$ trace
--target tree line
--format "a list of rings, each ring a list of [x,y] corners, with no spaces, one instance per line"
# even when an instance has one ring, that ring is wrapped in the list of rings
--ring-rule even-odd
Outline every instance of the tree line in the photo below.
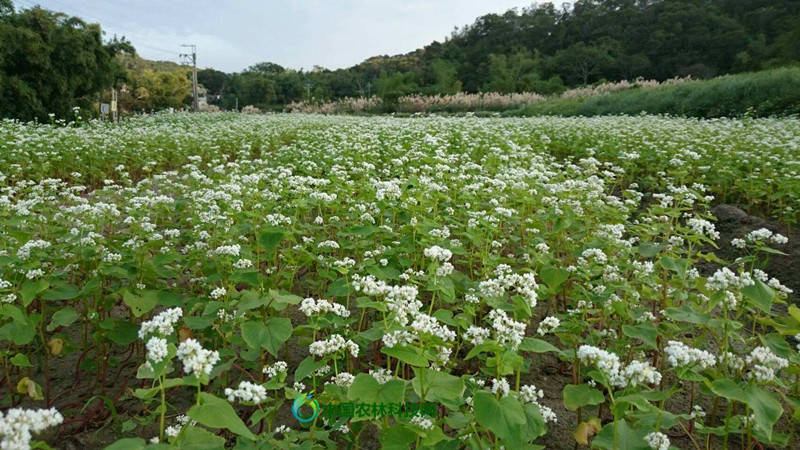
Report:
[[[282,109],[287,103],[303,101],[325,102],[341,98],[378,95],[388,105],[403,95],[533,91],[547,96],[575,86],[640,77],[659,80],[688,75],[698,78],[777,67],[796,63],[800,56],[800,2],[791,0],[581,0],[557,6],[549,2],[480,17],[471,24],[454,30],[448,39],[402,55],[372,57],[350,68],[334,70],[317,67],[310,71],[294,70],[269,62],[258,63],[239,73],[226,73],[209,67],[198,72],[199,83],[207,90],[209,102],[224,109],[252,105],[267,109]],[[120,89],[120,104],[130,110],[151,110],[185,106],[190,98],[187,68],[175,64],[142,60],[127,41],[115,38],[104,42],[100,25],[37,7],[16,12],[10,0],[0,1],[0,117],[47,120],[50,115],[67,119],[74,107],[91,108],[111,86]]]
[[[793,0],[581,0],[556,7],[553,3],[535,4],[527,8],[510,10],[503,14],[486,14],[472,24],[456,29],[445,42],[434,42],[421,49],[403,55],[374,57],[348,69],[330,70],[319,68],[306,72],[287,69],[273,63],[257,64],[240,73],[228,74],[212,69],[200,71],[199,80],[215,96],[213,101],[225,108],[232,108],[237,97],[239,105],[250,104],[269,108],[295,101],[330,101],[338,98],[377,95],[390,102],[401,96],[411,94],[451,94],[457,92],[513,92],[532,91],[542,94],[554,94],[571,87],[609,80],[643,78],[661,80],[679,76],[707,78],[723,74],[753,71],[792,64],[800,59],[800,2]]]

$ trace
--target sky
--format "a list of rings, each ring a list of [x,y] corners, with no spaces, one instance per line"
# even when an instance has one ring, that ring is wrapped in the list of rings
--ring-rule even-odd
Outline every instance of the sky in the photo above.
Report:
[[[531,6],[532,0],[224,0],[211,1],[205,0],[12,0],[18,9],[36,5],[78,16],[88,22],[100,23],[110,39],[114,34],[124,35],[144,58],[180,62],[181,44],[197,44],[198,68],[212,67],[227,72],[238,72],[255,63],[269,61],[289,68],[311,70],[315,64],[330,69],[349,67],[372,56],[405,53],[422,47],[435,40],[444,41],[454,29],[471,23],[479,16],[489,13],[502,13],[511,8]]]

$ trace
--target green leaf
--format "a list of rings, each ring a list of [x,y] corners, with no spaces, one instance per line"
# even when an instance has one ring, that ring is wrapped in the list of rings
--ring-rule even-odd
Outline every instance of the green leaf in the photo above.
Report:
[[[38,294],[45,290],[49,287],[49,283],[46,280],[41,279],[34,281],[28,281],[24,282],[20,290],[21,298],[23,306],[28,306]]]
[[[488,391],[477,391],[473,397],[473,402],[476,422],[484,428],[491,431],[498,437],[510,448],[521,448],[525,442],[523,437],[527,422],[525,412],[518,400],[510,396],[505,396],[499,401]]]
[[[251,440],[255,440],[256,436],[247,428],[244,422],[240,419],[231,405],[225,400],[205,392],[200,392],[200,405],[193,406],[188,412],[188,416],[192,419],[203,425],[213,428],[224,428],[236,434]]]
[[[138,333],[139,327],[135,324],[127,320],[120,320],[118,319],[114,321],[114,326],[108,333],[108,338],[114,343],[121,346],[126,346],[136,341],[138,337]]]
[[[625,335],[632,338],[638,339],[645,343],[649,347],[653,349],[658,349],[657,339],[658,331],[652,324],[645,323],[638,325],[623,325],[622,330]]]
[[[396,345],[393,347],[387,347],[385,346],[381,348],[382,353],[395,358],[405,363],[413,366],[422,367],[427,366],[428,360],[420,349],[414,346],[400,345]]]
[[[268,331],[266,325],[259,321],[249,321],[241,324],[242,337],[248,346],[253,349],[258,349],[262,347],[262,345],[266,345]]]
[[[711,382],[710,388],[713,393],[724,398],[741,402],[742,403],[747,403],[747,397],[744,390],[735,382],[729,379],[718,379]]]
[[[352,289],[344,278],[339,278],[332,283],[328,288],[326,293],[326,297],[344,297],[351,293]]]
[[[312,356],[307,356],[298,366],[295,371],[294,376],[294,381],[300,381],[304,379],[313,372],[321,367],[326,364],[324,360],[319,361],[315,361]]]
[[[768,439],[772,439],[773,428],[783,413],[783,409],[780,403],[771,392],[766,391],[754,385],[748,385],[744,390],[747,405],[752,409],[755,416],[756,425],[764,432]]]
[[[493,340],[487,340],[477,345],[470,350],[465,357],[465,360],[468,360],[480,354],[489,352],[496,353],[500,352],[504,348],[495,341]]]
[[[665,315],[670,318],[677,321],[698,324],[706,324],[711,318],[710,314],[697,311],[685,304],[680,307],[675,307],[667,308],[663,311]]]
[[[565,269],[552,267],[553,266],[549,266],[542,268],[539,272],[539,277],[549,288],[554,290],[562,284],[567,280],[569,276],[569,272]]]
[[[540,339],[527,337],[522,342],[519,347],[520,350],[527,351],[535,353],[559,352],[559,349],[546,341]]]
[[[639,253],[646,258],[651,258],[657,255],[664,248],[664,244],[658,244],[646,242],[640,244],[637,248]]]
[[[271,289],[270,295],[273,300],[272,306],[277,310],[281,310],[285,309],[289,305],[296,305],[302,302],[303,299],[301,297],[288,293],[277,293],[279,292]]]
[[[345,231],[358,235],[366,237],[371,235],[379,231],[379,228],[371,225],[365,225],[363,226],[358,226],[352,227]]]
[[[422,368],[414,368],[415,377],[412,381],[412,385],[416,393],[421,396],[424,400],[445,403],[451,405],[455,405],[461,400],[461,396],[465,388],[462,379],[444,372],[437,370]],[[423,387],[425,392],[423,396]]]
[[[404,425],[400,424],[397,424],[382,431],[380,435],[381,448],[385,450],[407,450],[411,448],[411,444],[416,438],[416,432]]]
[[[405,382],[401,380],[392,380],[380,385],[372,375],[365,373],[360,373],[355,378],[348,391],[347,395],[349,400],[372,404],[385,403],[402,403],[404,399],[405,386]]]
[[[574,411],[583,406],[602,404],[605,400],[603,393],[597,389],[587,384],[573,385],[568,383],[563,390],[563,401],[568,410]]]
[[[650,450],[649,446],[644,440],[644,435],[636,432],[623,418],[616,421],[605,425],[602,429],[591,441],[592,448],[597,448],[605,450]],[[616,427],[616,440],[614,439],[615,425]]]
[[[234,273],[230,276],[230,280],[234,282],[240,283],[244,283],[250,286],[259,286],[260,282],[259,278],[260,272],[253,270],[247,271],[238,271]]]
[[[51,332],[60,326],[68,327],[78,318],[78,314],[74,308],[70,307],[64,307],[56,312],[53,316],[50,323],[47,327],[47,331]]]
[[[243,292],[238,304],[237,307],[240,311],[245,311],[263,306],[267,304],[267,299],[260,296],[259,292],[251,290]]]
[[[174,444],[178,448],[185,450],[219,450],[225,448],[225,439],[206,430],[195,426],[184,426]]]
[[[783,336],[777,333],[770,333],[759,337],[761,342],[772,350],[777,355],[784,358],[789,359],[793,351],[792,347],[788,344]]]
[[[126,289],[123,293],[123,302],[128,305],[135,317],[140,317],[144,314],[152,310],[158,304],[158,298],[155,291],[145,291],[142,296],[138,296],[129,292]]]
[[[293,330],[291,320],[287,318],[272,317],[266,320],[266,324],[268,332],[266,342],[261,345],[271,354],[276,357],[279,349],[289,338],[292,334]]]
[[[10,359],[11,363],[16,366],[19,367],[33,367],[28,358],[25,354],[19,353],[18,352],[15,356]]]
[[[688,266],[688,260],[681,258],[675,258],[664,256],[659,260],[659,264],[666,269],[674,272],[678,274],[682,277],[684,276]]]
[[[741,290],[745,297],[755,306],[767,313],[771,312],[772,301],[774,297],[774,293],[772,289],[761,281],[757,279],[754,284],[742,288]]]
[[[0,327],[0,339],[4,339],[13,341],[15,345],[25,345],[32,341],[36,334],[37,329],[35,325],[20,309],[10,305],[0,305],[4,315],[12,317],[13,321]]]
[[[272,229],[260,232],[259,234],[259,244],[270,254],[274,253],[276,249],[280,243],[283,239],[285,235],[284,231],[280,229]]]
[[[437,289],[441,293],[443,300],[451,303],[455,301],[455,287],[451,278],[449,277],[437,277],[434,283]]]
[[[793,318],[798,322],[800,322],[800,310],[797,306],[793,304],[789,306],[788,311],[792,318]]]
[[[42,298],[46,300],[65,300],[72,299],[78,297],[80,290],[76,286],[69,284],[62,284],[54,287],[45,293]]]
[[[263,348],[270,352],[273,356],[277,356],[277,353],[282,344],[291,336],[293,328],[289,319],[285,318],[271,317],[264,322],[256,321],[250,321],[246,322],[241,325],[242,337],[250,348],[255,349]]]

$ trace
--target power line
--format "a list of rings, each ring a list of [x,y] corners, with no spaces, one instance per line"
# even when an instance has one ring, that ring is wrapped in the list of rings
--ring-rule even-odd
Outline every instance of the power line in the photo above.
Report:
[[[97,17],[71,5],[67,5],[58,0],[48,0],[59,5],[66,10],[72,10],[77,14],[87,19],[95,22],[99,24],[103,27],[109,26],[119,33],[113,33],[116,34],[120,34],[123,36],[130,36],[139,40],[145,40],[146,38],[142,35],[135,32],[126,31],[126,27],[107,19],[101,20]],[[143,47],[148,49],[165,53],[176,56],[180,56],[180,53],[174,50],[170,50],[147,44],[141,43],[137,43],[136,46]],[[113,30],[106,29],[105,32],[109,32]]]

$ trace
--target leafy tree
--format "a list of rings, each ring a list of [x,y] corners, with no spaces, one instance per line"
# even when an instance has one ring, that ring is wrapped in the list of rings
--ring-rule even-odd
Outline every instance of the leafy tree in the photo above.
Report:
[[[229,82],[230,76],[224,72],[210,68],[197,71],[198,83],[205,87],[210,94],[218,94],[222,93],[227,83]]]
[[[270,62],[262,62],[253,65],[247,68],[244,72],[257,73],[267,75],[273,75],[283,73],[286,69],[280,65]]]
[[[578,42],[565,49],[557,51],[552,60],[552,65],[560,69],[560,72],[564,74],[567,81],[571,84],[588,84],[590,80],[596,79],[603,69],[612,64],[613,60],[609,53],[608,49],[598,46],[587,45],[582,42]]]
[[[383,71],[375,82],[376,93],[386,102],[391,103],[395,103],[399,97],[412,93],[416,87],[411,73],[396,72],[390,75]]]
[[[437,94],[454,94],[461,91],[462,85],[461,81],[457,77],[457,69],[456,65],[449,61],[441,59],[437,59],[431,62],[431,70],[435,81],[430,90]]]
[[[187,96],[191,91],[191,83],[187,77],[187,70],[164,70],[158,71],[150,69],[145,69],[141,71],[129,73],[130,85],[126,91],[120,95],[120,108],[133,110],[144,109],[150,111],[163,109],[171,107],[179,108],[185,105]]]
[[[24,120],[38,119],[46,121],[50,112],[61,118],[70,118],[74,107],[91,109],[98,93],[110,87],[121,74],[121,70],[114,60],[115,53],[132,52],[133,48],[126,41],[117,39],[107,43],[103,43],[100,25],[88,24],[77,18],[35,7],[15,13],[9,1],[4,0],[0,5],[0,89],[3,100],[0,104],[0,116],[18,118]]]
[[[529,51],[522,49],[508,55],[489,55],[489,78],[484,88],[485,91],[508,93],[525,91],[529,91],[541,80],[540,69],[541,63],[540,59],[534,57]]]

